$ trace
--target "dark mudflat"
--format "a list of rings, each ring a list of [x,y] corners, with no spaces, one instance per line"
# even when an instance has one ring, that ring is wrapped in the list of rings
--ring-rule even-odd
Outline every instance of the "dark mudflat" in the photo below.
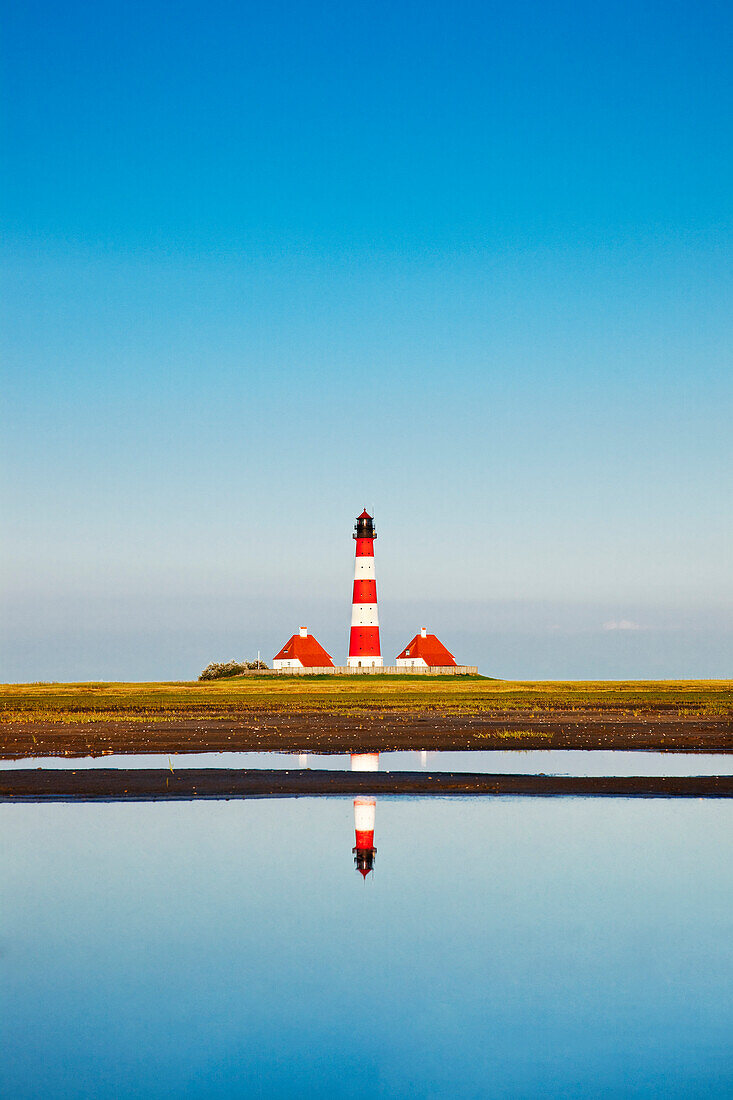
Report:
[[[730,717],[715,718],[685,717],[662,711],[650,711],[641,717],[622,713],[561,711],[539,717],[528,712],[506,715],[418,712],[349,714],[316,712],[251,712],[134,724],[123,720],[76,725],[47,722],[6,723],[0,733],[0,757],[8,759],[50,756],[82,757],[119,753],[151,753],[170,754],[231,751],[261,751],[335,753],[408,750],[549,749],[625,750],[724,753],[733,751],[733,723]]]
[[[171,800],[340,795],[371,795],[468,796],[491,795],[669,797],[733,797],[733,775],[684,777],[583,777],[540,775],[405,772],[370,773],[304,770],[297,771],[210,769],[179,770],[65,769],[12,770],[0,772],[0,801],[62,801]]]

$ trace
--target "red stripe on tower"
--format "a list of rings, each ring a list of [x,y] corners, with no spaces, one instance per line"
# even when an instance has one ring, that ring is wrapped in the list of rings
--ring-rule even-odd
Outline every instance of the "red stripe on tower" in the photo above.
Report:
[[[374,605],[377,601],[376,590],[376,580],[355,580],[353,590],[353,604],[365,603]]]
[[[381,667],[383,663],[380,646],[374,559],[374,541],[376,537],[372,518],[365,509],[358,518],[355,526],[356,554],[351,627],[348,663],[349,667]]]

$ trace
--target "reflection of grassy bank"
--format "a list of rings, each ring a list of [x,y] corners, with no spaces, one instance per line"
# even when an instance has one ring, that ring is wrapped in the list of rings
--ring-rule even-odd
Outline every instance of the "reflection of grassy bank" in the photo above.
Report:
[[[171,772],[161,769],[41,769],[0,770],[0,802],[91,801],[153,801],[175,799],[342,795],[396,795],[439,796],[554,796],[733,797],[733,776],[571,776],[540,774],[473,774],[436,771],[424,772],[361,773],[350,771],[230,769],[177,769]]]
[[[97,723],[163,723],[305,713],[364,716],[377,721],[381,715],[411,712],[430,718],[494,716],[507,718],[526,716],[539,721],[561,715],[576,717],[591,713],[643,720],[650,715],[674,717],[682,721],[707,718],[733,722],[733,681],[508,682],[472,677],[349,677],[278,678],[252,676],[211,682],[42,684],[0,686],[0,722],[16,724],[93,725]]]

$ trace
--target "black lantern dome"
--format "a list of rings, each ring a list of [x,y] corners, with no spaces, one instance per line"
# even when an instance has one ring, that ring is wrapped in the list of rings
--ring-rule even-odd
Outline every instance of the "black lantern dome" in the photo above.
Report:
[[[372,518],[365,509],[357,519],[354,530],[354,539],[368,538],[373,539],[377,537]]]

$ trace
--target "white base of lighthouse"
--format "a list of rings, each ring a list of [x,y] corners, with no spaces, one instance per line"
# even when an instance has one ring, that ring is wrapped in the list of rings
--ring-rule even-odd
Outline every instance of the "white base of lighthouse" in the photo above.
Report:
[[[360,657],[349,657],[347,661],[347,667],[357,668],[358,667],[383,667],[383,658],[380,656],[376,657],[368,656],[362,656]]]
[[[351,765],[352,771],[371,772],[377,772],[379,769],[379,753],[367,753],[357,754],[351,753]]]

